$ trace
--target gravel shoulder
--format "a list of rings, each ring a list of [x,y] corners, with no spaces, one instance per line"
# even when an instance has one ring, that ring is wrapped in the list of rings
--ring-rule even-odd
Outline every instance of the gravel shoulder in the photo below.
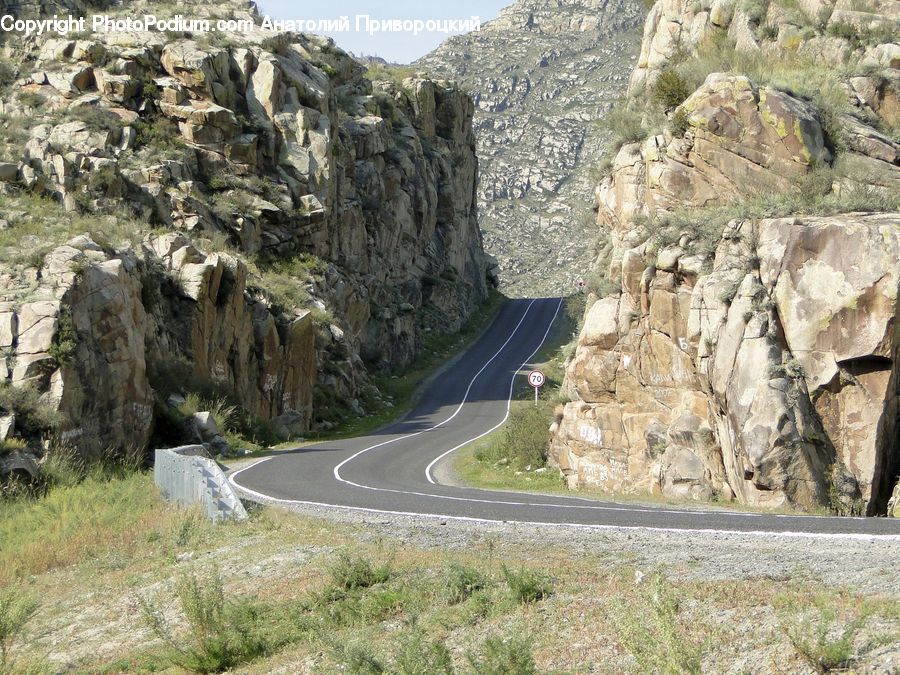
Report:
[[[669,532],[645,529],[563,527],[555,525],[458,521],[358,511],[349,509],[297,504],[286,508],[300,516],[324,519],[343,524],[361,526],[360,535],[365,541],[392,539],[407,545],[427,549],[463,550],[489,541],[523,550],[533,547],[552,547],[566,550],[575,555],[584,554],[601,555],[618,564],[625,561],[637,568],[652,571],[662,568],[674,579],[711,581],[756,579],[818,581],[830,587],[841,587],[864,593],[879,593],[900,587],[900,542],[878,539],[836,539],[773,535],[746,535],[715,533]]]

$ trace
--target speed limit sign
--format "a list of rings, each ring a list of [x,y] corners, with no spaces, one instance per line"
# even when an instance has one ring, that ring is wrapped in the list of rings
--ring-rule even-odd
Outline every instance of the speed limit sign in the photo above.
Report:
[[[534,371],[529,374],[528,380],[530,385],[536,389],[541,388],[545,384],[546,380],[545,375],[540,371]]]
[[[528,380],[529,384],[534,388],[535,396],[535,405],[538,406],[539,394],[540,389],[546,382],[546,376],[540,371],[536,370],[529,373]]]

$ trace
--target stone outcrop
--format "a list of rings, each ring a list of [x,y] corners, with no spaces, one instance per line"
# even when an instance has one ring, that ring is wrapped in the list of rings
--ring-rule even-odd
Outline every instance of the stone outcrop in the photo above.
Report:
[[[381,396],[369,383],[368,373],[406,366],[420,353],[427,331],[455,332],[488,294],[488,270],[477,219],[474,101],[453,83],[412,78],[401,84],[372,84],[362,66],[327,39],[309,35],[259,32],[230,36],[172,39],[160,33],[52,37],[6,45],[7,53],[34,61],[33,73],[19,77],[0,95],[0,110],[22,132],[21,154],[0,167],[0,197],[7,207],[0,286],[0,332],[7,383],[34,388],[64,416],[59,438],[88,452],[144,446],[160,421],[161,404],[188,393],[195,382],[228,394],[256,419],[280,418],[279,430],[293,436],[313,427],[327,428],[337,407],[358,415]],[[28,214],[33,193],[60,205],[49,219],[91,213],[131,241],[114,240],[53,225],[43,240],[23,238],[15,243],[35,250],[27,257],[8,247],[19,228],[34,227]],[[235,16],[252,10],[235,5]]]
[[[593,213],[577,207],[595,183],[594,170],[606,148],[610,135],[593,122],[622,96],[640,43],[638,29],[645,11],[641,3],[633,0],[568,0],[562,3],[545,0],[520,0],[503,10],[497,19],[484,25],[480,32],[448,39],[434,52],[413,65],[419,69],[460,80],[471,91],[476,103],[475,126],[481,165],[478,198],[486,249],[498,258],[504,293],[530,297],[570,293],[575,281],[590,269],[591,256],[580,243],[593,236]]]
[[[813,506],[827,502],[832,484],[831,467],[837,466],[844,497],[883,505],[893,486],[885,484],[896,467],[898,396],[897,336],[900,278],[900,213],[736,222],[717,251],[711,272],[700,276],[679,262],[690,256],[673,248],[648,261],[645,247],[629,250],[622,258],[622,293],[595,302],[588,313],[568,375],[572,398],[557,426],[552,453],[572,485],[585,484],[626,491],[657,490],[672,496],[708,497],[714,494],[756,504]]]
[[[551,456],[573,488],[590,484],[618,492],[655,491],[671,497],[704,500],[713,497],[769,506],[828,507],[847,513],[885,514],[900,471],[898,444],[900,319],[900,214],[894,212],[734,219],[725,226],[715,209],[762,196],[827,193],[840,212],[840,196],[866,190],[873,203],[897,204],[900,148],[889,132],[896,65],[891,42],[876,47],[854,44],[826,28],[835,21],[851,21],[843,4],[823,3],[833,12],[821,35],[809,29],[790,48],[826,64],[827,54],[845,51],[842,61],[870,73],[845,83],[851,111],[830,116],[794,93],[758,85],[740,73],[714,73],[669,114],[669,126],[641,142],[624,144],[595,192],[601,228],[610,242],[597,264],[614,291],[607,297],[590,296],[584,324],[567,371],[565,392],[571,400],[554,422]],[[785,41],[771,30],[778,8],[773,2],[762,16],[748,16],[743,5],[659,0],[647,16],[641,57],[631,79],[631,95],[642,96],[676,55],[683,59],[709,36],[726,37],[737,50],[770,52],[777,59]],[[896,19],[882,6],[880,15],[887,23]]]

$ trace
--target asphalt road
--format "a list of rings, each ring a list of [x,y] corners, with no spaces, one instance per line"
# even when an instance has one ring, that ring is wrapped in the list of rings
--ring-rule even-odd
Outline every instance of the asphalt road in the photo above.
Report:
[[[836,538],[868,536],[900,538],[900,519],[874,519],[773,515],[687,508],[658,507],[561,496],[464,488],[438,484],[434,476],[449,454],[501,425],[506,418],[513,388],[521,385],[529,370],[528,366],[549,333],[551,325],[562,309],[558,299],[508,301],[488,330],[464,355],[426,387],[417,406],[406,418],[367,437],[319,444],[262,460],[231,475],[231,482],[247,496],[261,500],[455,520],[561,524],[569,527],[626,528],[746,533],[760,535],[786,534]]]

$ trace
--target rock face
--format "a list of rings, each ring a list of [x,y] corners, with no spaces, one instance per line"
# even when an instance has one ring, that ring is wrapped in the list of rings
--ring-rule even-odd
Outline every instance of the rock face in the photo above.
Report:
[[[0,328],[6,383],[34,388],[64,415],[60,439],[87,452],[146,445],[158,420],[159,402],[188,392],[195,381],[232,395],[246,412],[259,419],[290,419],[290,435],[324,423],[335,404],[363,413],[358,399],[377,399],[366,372],[405,366],[420,352],[426,330],[456,331],[487,294],[487,266],[477,219],[473,100],[451,83],[410,78],[401,85],[374,84],[364,77],[364,68],[326,39],[298,34],[247,34],[199,40],[150,33],[43,39],[7,45],[7,53],[34,60],[35,71],[14,81],[0,96],[0,108],[23,137],[18,150],[7,146],[0,194],[6,212],[0,285]],[[35,227],[33,192],[59,204],[48,218],[96,214],[98,229],[113,228],[116,240],[54,224],[42,239],[28,238]]]
[[[580,243],[594,237],[592,212],[576,207],[592,188],[596,166],[606,146],[609,135],[594,123],[623,93],[638,50],[638,29],[645,10],[636,0],[550,2],[546,0],[520,0],[501,12],[500,18],[485,25],[480,32],[450,39],[415,65],[432,72],[460,80],[471,91],[476,103],[475,125],[481,166],[478,197],[486,249],[499,260],[505,293],[529,297],[571,292],[575,281],[590,268],[590,255]]]
[[[732,219],[722,232],[712,209],[779,193],[789,200],[827,170],[825,183],[815,189],[839,206],[843,195],[864,189],[872,203],[898,203],[899,147],[887,132],[892,120],[866,102],[879,99],[869,81],[846,85],[851,110],[829,119],[808,100],[774,87],[759,86],[741,73],[713,73],[668,116],[680,122],[640,142],[624,144],[596,192],[600,226],[611,244],[598,263],[616,291],[606,298],[591,297],[564,388],[571,401],[554,424],[551,456],[573,488],[584,484],[625,492],[656,491],[671,497],[704,500],[714,496],[754,504],[808,508],[827,506],[846,512],[884,514],[900,473],[900,331],[900,213],[894,212]],[[631,95],[642,97],[675,55],[686,53],[718,30],[739,51],[768,51],[777,59],[780,38],[760,29],[775,16],[750,18],[735,6],[659,0],[647,18],[641,57],[631,79]],[[807,33],[790,44],[816,62],[830,49],[846,48],[845,62],[885,73],[874,78],[889,91],[897,74],[890,44],[856,47],[839,37],[834,45]],[[856,173],[839,173],[837,165],[859,167]]]
[[[574,401],[568,404],[554,440],[553,455],[573,485],[588,484],[623,490],[658,490],[670,496],[708,497],[715,493],[750,503],[777,505],[787,502],[808,507],[827,501],[829,466],[839,463],[849,495],[869,499],[883,494],[885,466],[895,461],[898,400],[896,364],[900,243],[899,214],[857,215],[820,218],[771,219],[736,225],[716,253],[712,271],[700,277],[679,265],[685,254],[672,251],[669,270],[645,263],[644,251],[629,251],[623,262],[623,293],[595,302],[589,312],[568,375]],[[758,267],[746,270],[749,241],[755,242]]]

